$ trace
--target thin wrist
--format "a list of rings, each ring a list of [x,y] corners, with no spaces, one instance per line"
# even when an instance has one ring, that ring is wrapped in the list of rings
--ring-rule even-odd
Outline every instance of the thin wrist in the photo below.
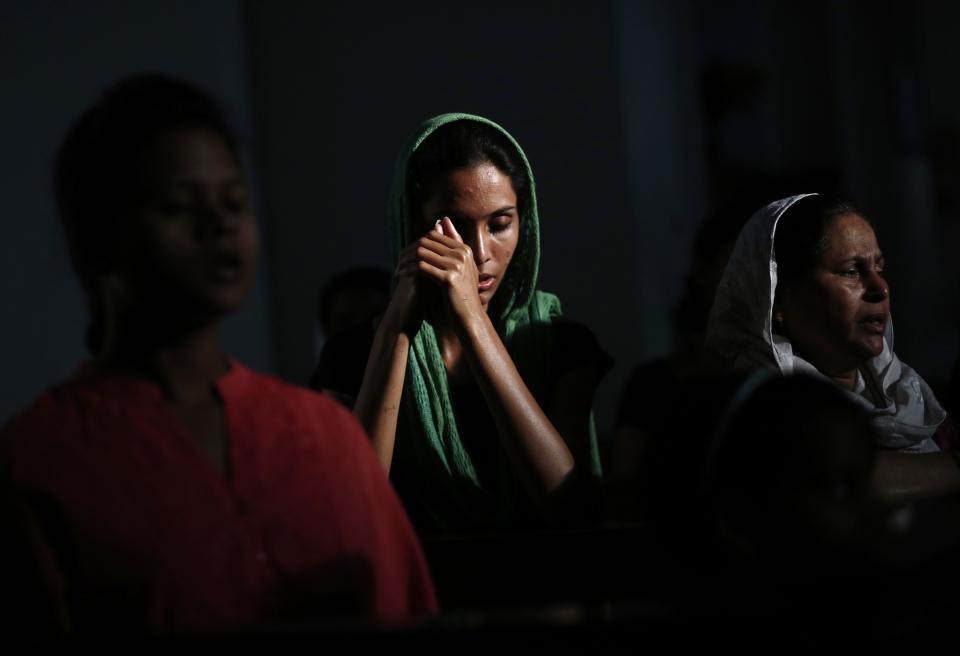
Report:
[[[484,312],[479,313],[472,314],[461,319],[459,323],[462,334],[461,339],[472,344],[478,343],[492,332],[496,333],[488,315]]]
[[[380,339],[386,341],[409,341],[413,337],[407,333],[411,329],[403,324],[403,317],[388,310],[382,318],[377,329],[377,333]]]

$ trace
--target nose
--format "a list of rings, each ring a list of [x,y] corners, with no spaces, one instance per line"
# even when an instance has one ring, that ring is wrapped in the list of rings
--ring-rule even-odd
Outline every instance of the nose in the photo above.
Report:
[[[198,237],[214,236],[214,237],[233,232],[237,228],[238,214],[220,203],[213,199],[202,202],[198,205],[195,215],[195,231]]]
[[[489,249],[488,238],[482,229],[478,229],[473,232],[472,238],[468,244],[472,250],[475,263],[478,267],[489,259]]]
[[[885,279],[880,272],[872,270],[866,273],[865,282],[865,290],[864,299],[870,302],[878,303],[888,299],[890,294],[889,287]]]

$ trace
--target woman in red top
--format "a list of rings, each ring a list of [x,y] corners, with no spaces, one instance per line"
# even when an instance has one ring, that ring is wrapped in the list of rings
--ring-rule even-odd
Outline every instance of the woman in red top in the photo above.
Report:
[[[233,139],[217,107],[199,90],[170,78],[152,75],[121,80],[73,125],[58,155],[54,186],[74,268],[88,298],[92,319],[87,338],[93,357],[71,380],[48,391],[4,427],[0,444],[3,460],[6,564],[14,566],[4,580],[12,618],[26,626],[49,625],[61,630],[216,631],[342,615],[391,622],[434,611],[436,603],[423,556],[409,523],[356,420],[331,399],[250,371],[223,353],[218,331],[221,318],[240,307],[252,284],[259,241]]]

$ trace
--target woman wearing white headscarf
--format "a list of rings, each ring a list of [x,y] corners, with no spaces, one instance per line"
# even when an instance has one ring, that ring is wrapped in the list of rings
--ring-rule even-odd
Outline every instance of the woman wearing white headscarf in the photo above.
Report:
[[[742,229],[721,281],[708,324],[707,343],[728,367],[739,370],[761,367],[777,368],[782,374],[803,373],[831,379],[848,393],[871,417],[881,451],[874,478],[879,493],[890,500],[908,500],[960,491],[960,469],[949,447],[950,425],[945,412],[924,380],[894,354],[889,289],[883,275],[884,260],[871,225],[848,203],[833,203],[816,194],[804,194],[776,201],[758,211]]]

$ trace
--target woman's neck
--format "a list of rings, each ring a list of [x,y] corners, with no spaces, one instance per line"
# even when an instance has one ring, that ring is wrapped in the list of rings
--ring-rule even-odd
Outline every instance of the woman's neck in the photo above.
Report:
[[[221,346],[218,321],[213,321],[190,325],[177,325],[173,322],[158,321],[157,316],[127,311],[111,313],[107,320],[103,347],[95,360],[101,368],[121,370],[153,380],[160,385],[169,399],[176,401],[189,401],[209,395],[214,382],[228,370],[229,364]]]
[[[816,368],[821,374],[834,381],[837,385],[846,390],[855,391],[859,371],[857,363],[849,358],[841,360],[825,357],[822,353],[812,352],[806,349],[801,350],[796,341],[792,340],[794,354],[805,360]]]
[[[828,373],[827,376],[842,388],[853,392],[856,388],[858,369],[852,369],[854,370],[840,373]]]

